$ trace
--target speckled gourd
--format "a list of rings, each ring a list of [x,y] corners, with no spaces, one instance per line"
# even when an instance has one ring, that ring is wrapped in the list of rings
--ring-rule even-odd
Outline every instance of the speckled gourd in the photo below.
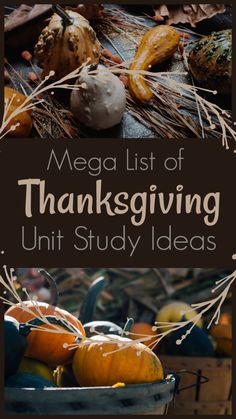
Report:
[[[43,70],[43,76],[45,76],[51,71],[55,71],[56,76],[58,79],[68,74],[79,67],[89,59],[91,64],[98,63],[99,61],[101,50],[101,46],[92,27],[90,25],[87,19],[75,12],[71,11],[66,12],[69,18],[69,22],[62,19],[64,18],[56,13],[52,17],[47,27],[44,28],[35,47],[35,54],[39,65]]]
[[[225,94],[231,94],[232,64],[232,30],[222,30],[224,31],[214,32],[208,36],[203,37],[196,43],[194,45],[189,54],[188,62],[190,71],[199,84],[207,88],[218,91],[218,93]]]

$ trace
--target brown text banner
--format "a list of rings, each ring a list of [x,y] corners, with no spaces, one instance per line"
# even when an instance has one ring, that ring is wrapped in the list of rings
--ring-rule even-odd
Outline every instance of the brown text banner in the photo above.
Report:
[[[180,142],[161,140],[81,140],[70,142],[62,141],[18,140],[2,140],[0,147],[0,162],[1,224],[0,247],[2,262],[15,266],[69,266],[205,266],[234,265],[232,257],[236,252],[235,237],[235,215],[236,211],[235,186],[235,154],[224,149],[220,142],[187,140]]]

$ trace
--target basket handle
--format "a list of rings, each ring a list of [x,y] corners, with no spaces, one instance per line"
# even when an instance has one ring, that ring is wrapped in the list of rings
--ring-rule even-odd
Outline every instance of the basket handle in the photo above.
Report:
[[[198,372],[184,369],[177,372],[168,371],[175,376],[176,381],[175,394],[179,394],[183,391],[194,387],[199,388],[199,386],[208,382],[209,382],[209,379]],[[181,374],[189,374],[194,376],[197,377],[197,381],[194,383],[187,386],[181,387],[180,388],[181,378]]]

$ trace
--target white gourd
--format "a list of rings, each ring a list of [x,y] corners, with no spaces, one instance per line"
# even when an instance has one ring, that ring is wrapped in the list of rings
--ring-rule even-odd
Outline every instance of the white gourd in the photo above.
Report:
[[[113,74],[105,67],[101,65],[98,65],[96,70],[92,70],[91,66],[85,66],[82,70],[76,83],[81,87],[77,90],[73,90],[71,96],[71,110],[76,118],[85,125],[96,130],[101,130],[113,127],[114,126],[121,122],[126,106],[126,94],[124,86],[118,77]]]

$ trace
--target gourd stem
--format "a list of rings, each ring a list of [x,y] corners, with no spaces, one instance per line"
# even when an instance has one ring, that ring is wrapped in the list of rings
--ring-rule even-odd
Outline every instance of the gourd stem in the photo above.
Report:
[[[52,5],[52,8],[53,12],[57,14],[62,18],[63,22],[63,26],[68,26],[73,24],[73,20],[69,15],[59,4],[54,4],[56,5]]]
[[[106,279],[102,276],[98,278],[91,284],[91,285],[84,300],[80,310],[80,316],[79,318],[83,325],[84,324],[90,322],[94,319],[94,315],[96,307],[96,302],[98,297],[101,292],[105,287],[107,283]]]

